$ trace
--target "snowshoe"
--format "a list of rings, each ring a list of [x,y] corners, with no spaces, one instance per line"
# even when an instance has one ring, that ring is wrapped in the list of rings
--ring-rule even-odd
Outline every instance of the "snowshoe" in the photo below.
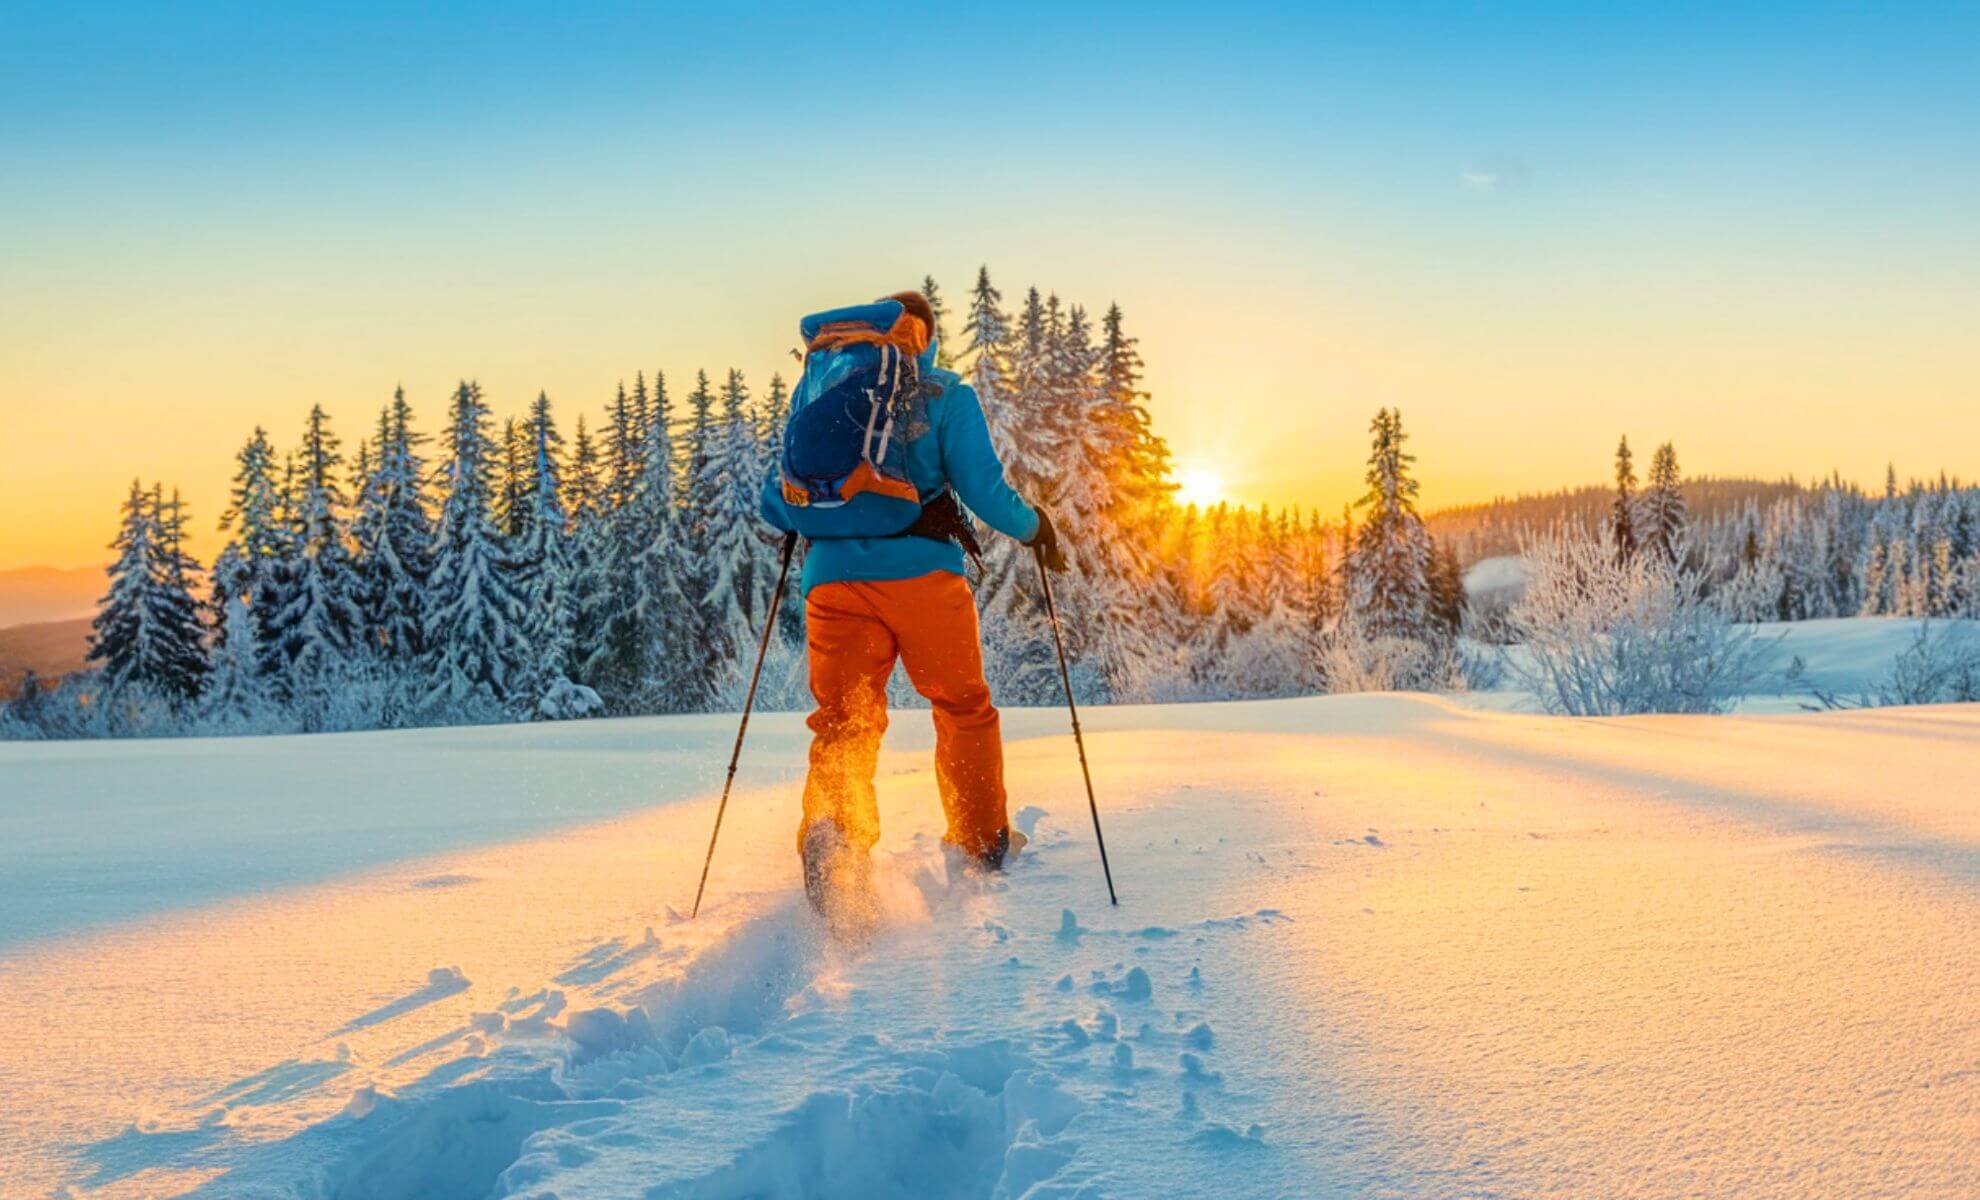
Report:
[[[840,826],[833,821],[818,821],[807,832],[803,848],[803,876],[807,901],[823,922],[828,932],[837,940],[859,944],[869,939],[878,919],[869,856],[853,848]]]

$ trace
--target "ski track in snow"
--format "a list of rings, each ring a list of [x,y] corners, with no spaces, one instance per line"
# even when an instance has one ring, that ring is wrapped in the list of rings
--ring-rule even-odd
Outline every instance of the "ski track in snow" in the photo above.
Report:
[[[1980,778],[1980,713],[1974,706],[1801,717],[1576,721],[1470,712],[1427,697],[1370,696],[1096,712],[1087,724],[1123,907],[1108,909],[1069,737],[1012,742],[1013,809],[1035,839],[1006,879],[950,885],[941,875],[932,780],[921,748],[882,760],[884,926],[857,951],[825,940],[797,895],[790,783],[737,796],[700,922],[681,921],[713,806],[701,797],[543,839],[450,853],[0,953],[0,1193],[238,1197],[671,1196],[1970,1196],[1980,1193],[1980,809],[1957,781]],[[1018,714],[1014,731],[1050,729],[1051,714]]]

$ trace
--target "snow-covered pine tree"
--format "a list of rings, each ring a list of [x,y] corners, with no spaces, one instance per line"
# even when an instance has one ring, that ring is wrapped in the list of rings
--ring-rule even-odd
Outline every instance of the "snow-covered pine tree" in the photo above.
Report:
[[[643,370],[636,372],[635,384],[630,403],[630,424],[632,436],[628,451],[635,468],[635,474],[643,471],[647,458],[646,444],[653,430],[653,415]]]
[[[478,384],[462,381],[452,399],[446,438],[449,450],[426,624],[429,663],[426,705],[440,721],[489,715],[499,705],[516,705],[515,687],[530,656],[519,629],[520,605],[499,544],[491,512],[499,449],[488,433],[489,413]]]
[[[788,387],[780,373],[772,373],[764,398],[758,407],[758,426],[757,435],[759,460],[766,470],[780,461],[784,428],[789,416],[790,396]]]
[[[1161,648],[1147,644],[1149,603],[1156,601],[1129,533],[1117,523],[1114,473],[1123,456],[1126,427],[1111,418],[1110,399],[1101,392],[1098,355],[1084,308],[1074,305],[1050,338],[1045,378],[1050,411],[1059,430],[1058,495],[1052,511],[1055,523],[1068,534],[1065,546],[1073,569],[1055,589],[1070,656],[1090,663],[1100,686],[1094,702],[1113,699],[1115,682],[1131,693],[1143,678],[1142,662],[1148,651]],[[1019,547],[1014,552],[1021,568],[1033,556]],[[1019,575],[1028,585],[1035,577],[1035,566],[1030,576]]]
[[[1091,577],[1099,564],[1088,549],[1103,520],[1111,492],[1110,469],[1117,455],[1116,428],[1102,419],[1096,352],[1085,310],[1077,305],[1061,320],[1056,296],[1048,308],[1048,338],[1039,386],[1041,391],[1040,413],[1056,431],[1057,455],[1052,465],[1056,486],[1054,513],[1061,524],[1082,534],[1080,544],[1067,546],[1081,580]]]
[[[604,435],[604,467],[605,475],[603,507],[608,512],[617,510],[625,505],[636,489],[641,462],[638,450],[640,439],[639,422],[622,381],[608,409],[608,419]]]
[[[1317,671],[1310,668],[1314,657],[1298,574],[1298,530],[1292,510],[1282,509],[1276,515],[1261,504],[1256,521],[1248,524],[1250,609],[1258,615],[1228,651],[1231,694],[1258,695],[1288,695],[1318,687]]]
[[[1444,633],[1455,636],[1462,627],[1466,599],[1461,568],[1455,549],[1447,540],[1433,540],[1431,560],[1428,579],[1430,591],[1430,612]]]
[[[1210,509],[1203,524],[1204,612],[1194,632],[1191,653],[1197,685],[1203,695],[1212,698],[1228,698],[1246,694],[1252,686],[1238,674],[1249,666],[1240,664],[1236,649],[1268,610],[1269,600],[1261,584],[1263,577],[1254,542],[1254,520],[1249,510],[1222,503]]]
[[[1000,412],[1007,402],[1010,379],[1010,343],[1009,320],[1001,309],[1001,293],[993,287],[985,265],[981,270],[972,293],[969,317],[962,332],[966,343],[963,354],[970,360],[966,377],[976,392],[987,415]],[[992,426],[993,436],[998,427]]]
[[[1943,472],[1937,484],[1922,495],[1920,504],[1914,514],[1912,536],[1917,547],[1922,589],[1923,616],[1945,617],[1950,607],[1954,570],[1949,523],[1951,500],[1950,484]]]
[[[1033,287],[1019,321],[1017,341],[1008,352],[1009,379],[999,380],[996,406],[979,390],[989,428],[1012,485],[1032,503],[1054,507],[1063,466],[1053,458],[1064,445],[1070,356],[1064,347],[1065,317],[1056,295],[1047,300]],[[983,570],[977,588],[985,625],[985,640],[998,664],[999,693],[1017,703],[1048,703],[1058,690],[1056,655],[1038,584],[1034,552],[1008,539],[996,538],[986,543]],[[993,313],[972,313],[973,327],[999,318]],[[1061,585],[1058,591],[1067,603],[1074,602],[1076,587]],[[983,372],[985,351],[972,364],[972,375]],[[1076,639],[1079,620],[1061,623]],[[1069,643],[1069,656],[1078,658],[1080,648]],[[1075,685],[1095,677],[1090,670]],[[987,276],[979,280],[979,293],[987,284]]]
[[[1127,335],[1121,305],[1112,302],[1103,320],[1100,350],[1101,421],[1126,430],[1125,437],[1118,429],[1111,438],[1120,455],[1108,473],[1113,494],[1109,515],[1115,538],[1115,552],[1137,564],[1123,575],[1130,580],[1145,580],[1143,633],[1151,647],[1180,645],[1183,608],[1175,580],[1154,549],[1161,544],[1160,528],[1172,519],[1175,511],[1170,448],[1155,431],[1141,386],[1143,363],[1136,338]]]
[[[1031,493],[1052,504],[1065,482],[1066,462],[1077,419],[1078,376],[1082,366],[1069,342],[1068,311],[1056,293],[1050,293],[1045,302],[1045,333],[1035,379],[1028,401],[1033,417],[1031,433],[1032,462],[1026,472],[1034,480]]]
[[[1610,538],[1619,561],[1627,561],[1635,556],[1638,546],[1635,525],[1637,501],[1635,489],[1637,481],[1633,468],[1632,455],[1626,435],[1622,435],[1615,457],[1616,496],[1611,508],[1609,523]]]
[[[706,501],[706,529],[699,549],[706,571],[697,606],[704,618],[702,649],[714,671],[707,684],[718,693],[728,686],[736,669],[747,669],[746,650],[755,640],[768,603],[774,574],[765,569],[765,542],[759,532],[758,499],[763,469],[757,457],[757,440],[748,409],[748,392],[741,372],[730,369],[721,392],[721,414],[711,435],[697,491]]]
[[[1776,502],[1769,520],[1769,541],[1784,573],[1783,619],[1802,620],[1837,616],[1827,585],[1825,570],[1832,553],[1830,542],[1832,531],[1815,516],[1819,510],[1810,496]]]
[[[154,611],[152,622],[161,643],[164,674],[160,681],[166,693],[178,700],[191,701],[198,697],[209,667],[206,649],[207,630],[194,589],[201,567],[185,548],[186,515],[181,496],[176,487],[167,500],[160,486],[152,493],[156,524],[155,564],[158,572],[151,592]]]
[[[1894,569],[1895,547],[1903,521],[1902,506],[1893,464],[1887,464],[1885,488],[1866,521],[1857,572],[1862,580],[1859,615],[1888,615],[1896,612],[1898,575]]]
[[[256,727],[273,719],[266,680],[261,675],[257,629],[246,601],[239,595],[228,595],[221,613],[209,671],[200,701],[200,714],[205,720],[230,730]],[[239,552],[229,545],[222,557]]]
[[[262,646],[264,658],[263,672],[279,695],[286,697],[288,660],[284,651],[281,624],[302,567],[302,499],[301,474],[295,450],[284,451],[277,485],[276,526],[279,538],[278,550],[265,599],[257,598],[256,605],[265,609],[265,635]]]
[[[1075,477],[1080,495],[1069,530],[1086,549],[1081,569],[1095,595],[1088,641],[1115,700],[1148,695],[1175,661],[1175,650],[1184,640],[1181,598],[1159,558],[1157,527],[1172,507],[1168,448],[1152,430],[1139,387],[1142,367],[1136,340],[1126,334],[1120,305],[1112,304],[1103,319],[1100,345],[1085,350],[1084,312],[1076,307],[1067,328],[1073,359],[1090,362],[1087,398],[1071,426],[1085,459]]]
[[[936,366],[945,369],[954,369],[958,356],[949,347],[946,323],[947,309],[939,293],[938,285],[931,275],[925,275],[920,290],[922,295],[929,305],[934,318],[934,327],[931,333],[936,345]]]
[[[576,422],[571,454],[564,475],[564,504],[570,528],[569,546],[573,616],[572,640],[567,673],[575,683],[593,687],[592,664],[603,660],[603,646],[610,596],[605,560],[608,553],[611,521],[604,509],[604,482],[598,445],[581,413]]]
[[[1098,419],[1115,428],[1108,437],[1120,456],[1109,472],[1117,498],[1116,522],[1126,530],[1169,506],[1176,487],[1170,477],[1171,457],[1165,440],[1156,434],[1144,403],[1148,396],[1140,390],[1143,365],[1136,338],[1126,335],[1121,307],[1114,302],[1103,319],[1099,360],[1101,409]]]
[[[640,601],[642,584],[637,565],[647,551],[651,513],[640,510],[639,501],[649,490],[647,450],[657,436],[664,437],[664,421],[657,423],[641,371],[630,396],[621,382],[609,408],[605,447],[605,507],[585,555],[586,566],[573,644],[580,647],[573,678],[596,689],[615,712],[642,711],[645,705],[647,655],[650,639]],[[663,394],[665,378],[656,378]]]
[[[1295,556],[1295,574],[1300,598],[1299,609],[1307,619],[1310,633],[1316,635],[1335,617],[1333,577],[1328,549],[1329,532],[1315,511],[1297,537],[1298,552]],[[1295,527],[1300,523],[1295,512]]]
[[[1011,481],[1024,495],[1049,504],[1053,498],[1045,486],[1053,481],[1057,414],[1052,411],[1052,319],[1058,305],[1055,295],[1049,307],[1037,288],[1030,288],[1017,325],[1017,339],[1010,356],[1011,378],[1007,391],[996,411],[985,412]]]
[[[526,494],[530,478],[530,454],[529,439],[523,425],[512,417],[504,421],[501,438],[500,466],[494,504],[494,521],[500,537],[506,542],[519,538],[522,534],[530,505]]]
[[[1353,513],[1354,504],[1344,504],[1339,529],[1338,553],[1336,557],[1338,578],[1335,584],[1334,606],[1338,617],[1344,618],[1348,616],[1353,605],[1354,587],[1354,548],[1356,543],[1357,531]]]
[[[150,617],[149,592],[155,572],[155,525],[151,505],[151,494],[134,478],[123,506],[119,531],[111,546],[118,554],[107,569],[110,585],[92,621],[92,633],[85,660],[101,670],[103,695],[115,695],[132,686],[147,683],[160,672],[160,651]]]
[[[1375,635],[1424,640],[1433,634],[1429,592],[1430,540],[1414,505],[1419,486],[1408,470],[1416,457],[1402,449],[1407,437],[1402,428],[1399,410],[1382,408],[1371,424],[1372,443],[1366,479],[1370,489],[1359,504],[1368,510],[1348,557],[1351,574],[1350,609]]]
[[[1263,610],[1278,606],[1290,607],[1294,596],[1290,510],[1282,509],[1275,515],[1267,505],[1261,503],[1254,535],[1254,550],[1257,596],[1256,604]]]
[[[766,473],[781,463],[783,431],[789,415],[791,398],[789,388],[779,373],[773,373],[761,405],[763,434],[760,454],[761,472]],[[779,618],[779,636],[782,641],[794,645],[801,645],[803,638],[803,596],[800,588],[792,584],[787,586]],[[756,512],[757,504],[753,497],[751,510]]]
[[[715,415],[716,396],[705,370],[697,370],[695,387],[688,397],[689,411],[678,467],[680,483],[677,530],[681,557],[681,583],[686,595],[697,598],[709,594],[715,568],[711,554],[714,508],[725,499],[709,492],[710,463],[716,452],[719,435]],[[690,644],[698,648],[716,645],[718,621],[697,606]],[[705,694],[716,670],[716,664],[704,661],[701,694]]]
[[[1908,617],[1927,616],[1922,556],[1914,543],[1907,538],[1892,543],[1889,568],[1894,581],[1895,597],[1893,615]]]
[[[375,440],[374,465],[362,485],[351,533],[357,546],[358,604],[364,644],[382,660],[403,667],[418,662],[424,655],[426,587],[431,573],[431,555],[434,535],[425,464],[420,448],[427,438],[412,428],[411,408],[401,387],[380,414]]]
[[[1033,503],[1051,507],[1056,497],[1047,485],[1058,477],[1049,455],[1055,440],[1057,414],[1053,409],[1051,318],[1044,298],[1036,287],[1030,289],[1014,338],[1009,338],[1000,362],[989,361],[990,371],[1008,373],[995,380],[995,397],[977,389],[991,435],[1012,486]],[[1031,553],[1003,538],[987,542],[982,577],[977,584],[981,609],[1011,618],[1018,628],[1031,630],[1021,636],[1033,644],[1047,631],[1033,618],[1040,605]],[[972,365],[972,376],[984,374],[989,354],[981,351]],[[1008,643],[1019,635],[1015,627],[1001,630],[1007,651],[1017,653]],[[1018,656],[1036,660],[1035,645]]]
[[[353,496],[361,498],[365,487],[374,472],[375,466],[372,441],[368,438],[361,438],[356,453],[351,462],[351,468],[348,482]],[[355,514],[351,522],[355,526]]]
[[[1635,525],[1638,543],[1647,552],[1654,552],[1675,563],[1684,555],[1687,542],[1689,519],[1674,446],[1666,441],[1654,453],[1647,487],[1643,493]]]
[[[697,370],[695,387],[688,397],[689,412],[682,463],[678,466],[683,484],[682,504],[697,523],[704,521],[712,498],[697,494],[697,484],[707,476],[709,458],[715,453],[715,411],[716,397],[706,371]]]
[[[569,679],[579,612],[577,564],[562,498],[562,438],[556,428],[548,394],[540,391],[524,426],[530,453],[529,474],[521,496],[523,507],[520,529],[510,545],[510,559],[521,604],[520,624],[527,653],[517,687],[517,707],[532,715],[556,718],[585,715],[603,706],[596,692]]]
[[[629,640],[624,650],[636,673],[638,705],[649,710],[679,711],[697,708],[703,700],[704,662],[695,641],[701,618],[685,587],[691,574],[683,538],[684,521],[678,493],[673,410],[663,376],[656,374],[641,485],[629,508],[636,545],[629,572],[631,621],[621,628]]]
[[[993,441],[1007,466],[1011,464],[1021,419],[1013,362],[1014,348],[1009,318],[1001,308],[1001,295],[984,267],[980,267],[963,333],[967,366],[965,377],[979,398]],[[985,571],[977,583],[979,607],[985,615],[985,645],[999,646],[1004,632],[1003,616],[1014,608],[1018,558],[1009,547],[994,539],[986,545]],[[1012,473],[1012,482],[1021,489],[1025,483]],[[1042,338],[1042,306],[1039,329]]]
[[[335,685],[333,676],[351,660],[361,619],[355,600],[357,581],[344,524],[345,500],[338,477],[342,459],[326,413],[319,404],[311,409],[302,445],[294,461],[291,525],[294,542],[285,574],[282,600],[271,629],[273,645],[264,647],[281,665],[280,683],[285,697],[301,707],[305,728],[311,728]]]
[[[581,527],[597,515],[602,501],[602,489],[599,454],[596,442],[588,430],[584,416],[581,412],[577,419],[571,444],[572,449],[563,478],[564,488],[563,504],[568,517],[575,527]]]
[[[120,530],[111,547],[119,553],[108,569],[110,586],[94,619],[86,660],[102,670],[102,697],[141,699],[150,695],[177,703],[196,698],[206,669],[197,604],[190,590],[193,565],[182,553],[183,517],[175,502],[168,508],[159,488],[147,490],[134,479],[123,507]]]
[[[1824,571],[1830,615],[1855,615],[1864,603],[1864,580],[1858,570],[1867,553],[1865,547],[1869,525],[1868,502],[1854,485],[1846,485],[1836,473],[1822,491],[1822,523],[1827,532],[1827,555]]]
[[[223,552],[212,574],[213,591],[210,606],[217,619],[223,618],[228,599],[240,598],[248,602],[258,645],[265,647],[277,608],[275,601],[289,540],[282,523],[282,503],[275,468],[275,454],[264,429],[258,426],[236,456],[237,466],[230,493],[230,502],[221,519],[220,531],[233,534],[227,548],[235,552],[230,556]],[[220,619],[216,636],[223,645],[228,634],[226,621]]]

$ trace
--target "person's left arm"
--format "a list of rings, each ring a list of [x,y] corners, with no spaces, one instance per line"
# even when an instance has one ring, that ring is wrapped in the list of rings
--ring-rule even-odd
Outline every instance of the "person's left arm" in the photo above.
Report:
[[[794,532],[783,497],[781,469],[773,463],[766,475],[759,497],[759,516],[768,524],[782,533]]]

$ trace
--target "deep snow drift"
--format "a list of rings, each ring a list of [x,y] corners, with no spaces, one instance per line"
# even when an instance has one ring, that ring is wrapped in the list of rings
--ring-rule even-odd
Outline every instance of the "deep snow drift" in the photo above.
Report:
[[[702,718],[280,740],[0,747],[6,811],[83,809],[133,863],[145,861],[147,797],[174,787],[173,755],[215,804],[321,807],[321,824],[289,835],[271,818],[223,852],[305,865],[278,891],[225,878],[175,901],[160,890],[76,933],[44,925],[0,950],[0,1173],[10,1194],[313,1196],[1980,1195],[1980,801],[1980,710],[1973,706],[1795,716],[1570,720],[1470,711],[1430,697],[1363,696],[1092,712],[1089,739],[1124,903],[1108,909],[1062,712],[1011,714],[1013,803],[1036,840],[1004,882],[949,886],[939,867],[925,717],[902,713],[882,773],[888,924],[857,954],[823,943],[799,906],[793,846],[797,721],[773,716],[752,731],[753,784],[734,800],[701,921],[675,920],[691,896],[728,731]],[[152,828],[157,862],[193,861],[204,831]],[[302,842],[330,829],[358,872]],[[568,822],[650,799],[667,802],[594,825]],[[498,828],[473,829],[480,795]]]

